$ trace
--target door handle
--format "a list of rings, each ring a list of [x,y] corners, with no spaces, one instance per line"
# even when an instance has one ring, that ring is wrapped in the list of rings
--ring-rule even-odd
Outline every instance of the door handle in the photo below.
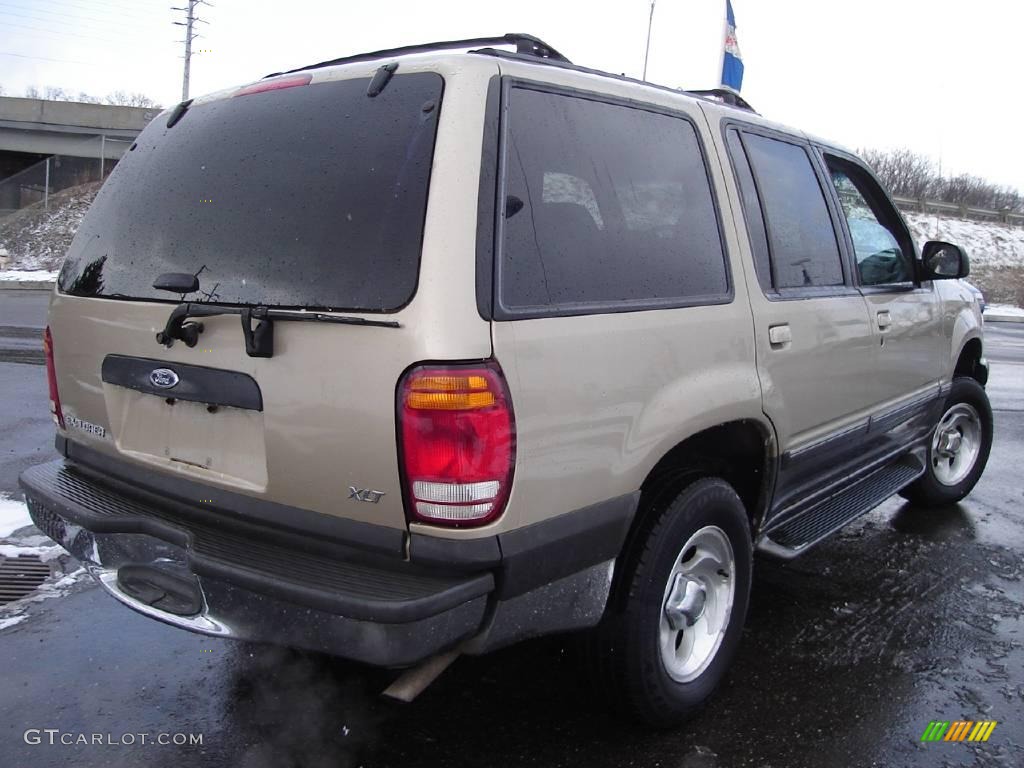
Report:
[[[769,341],[772,347],[781,348],[786,346],[792,342],[792,333],[789,324],[781,324],[769,327]]]
[[[890,312],[887,310],[882,310],[877,313],[876,317],[879,330],[885,330],[890,326],[892,321]]]

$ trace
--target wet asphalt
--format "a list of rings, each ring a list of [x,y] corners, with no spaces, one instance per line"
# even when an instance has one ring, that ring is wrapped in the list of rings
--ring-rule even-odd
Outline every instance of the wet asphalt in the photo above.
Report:
[[[672,732],[652,732],[624,723],[589,686],[574,637],[529,642],[483,658],[461,658],[411,706],[378,697],[391,676],[319,656],[196,636],[133,614],[84,581],[67,596],[30,606],[29,619],[0,633],[0,764],[7,766],[244,766],[663,766],[674,768],[829,766],[1024,766],[1024,447],[1024,325],[988,325],[996,438],[987,472],[971,496],[955,508],[928,512],[893,499],[791,564],[762,560],[755,567],[754,595],[738,659],[717,695],[698,717]],[[0,362],[0,491],[14,492],[17,471],[49,455],[53,436],[46,414],[45,374],[41,366]],[[123,734],[202,734],[202,746],[119,744],[70,745],[26,744],[25,730],[49,728],[69,734],[112,734],[115,741],[129,741]],[[998,720],[988,743],[919,742],[930,720]]]

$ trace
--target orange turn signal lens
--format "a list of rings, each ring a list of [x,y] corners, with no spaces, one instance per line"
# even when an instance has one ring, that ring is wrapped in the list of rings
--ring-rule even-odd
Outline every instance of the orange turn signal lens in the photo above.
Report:
[[[482,376],[472,375],[468,376],[423,376],[411,380],[409,388],[415,392],[451,392],[484,391],[488,390],[487,380]]]
[[[496,401],[493,393],[489,391],[481,392],[422,392],[412,391],[407,394],[406,405],[411,409],[442,410],[474,410],[488,407],[494,405]]]
[[[413,377],[407,385],[406,405],[410,408],[420,410],[475,410],[493,406],[496,402],[495,394],[490,390],[488,381],[483,375],[425,375]]]

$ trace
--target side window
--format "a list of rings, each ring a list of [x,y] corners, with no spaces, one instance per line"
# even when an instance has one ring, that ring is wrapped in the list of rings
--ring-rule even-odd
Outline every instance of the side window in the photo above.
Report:
[[[506,182],[499,277],[501,306],[519,315],[606,308],[608,304],[634,304],[637,308],[703,301],[710,303],[727,300],[729,287],[717,215],[696,131],[686,119],[587,99],[514,87],[510,92],[509,119],[504,162]]]
[[[772,288],[772,279],[769,250],[761,205],[754,182],[748,159],[738,130],[733,128],[728,131],[727,137],[730,157],[737,177],[743,213],[749,236],[759,283],[762,289],[767,291]]]
[[[826,161],[849,228],[861,285],[870,286],[911,282],[913,278],[912,259],[913,251],[906,234],[887,202],[881,190],[868,174],[851,163],[826,155]]]
[[[801,146],[751,133],[743,133],[743,141],[760,197],[767,235],[772,269],[773,284],[776,289],[843,285],[844,281],[840,251],[829,210],[822,189],[807,151]]]

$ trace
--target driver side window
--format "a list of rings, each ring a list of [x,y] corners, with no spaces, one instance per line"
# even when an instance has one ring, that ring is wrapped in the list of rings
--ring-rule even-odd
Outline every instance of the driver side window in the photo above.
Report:
[[[911,245],[895,213],[885,201],[884,196],[867,174],[852,165],[832,157],[826,157],[828,168],[845,216],[852,241],[861,285],[872,286],[912,282],[914,278],[912,266],[913,253]]]

